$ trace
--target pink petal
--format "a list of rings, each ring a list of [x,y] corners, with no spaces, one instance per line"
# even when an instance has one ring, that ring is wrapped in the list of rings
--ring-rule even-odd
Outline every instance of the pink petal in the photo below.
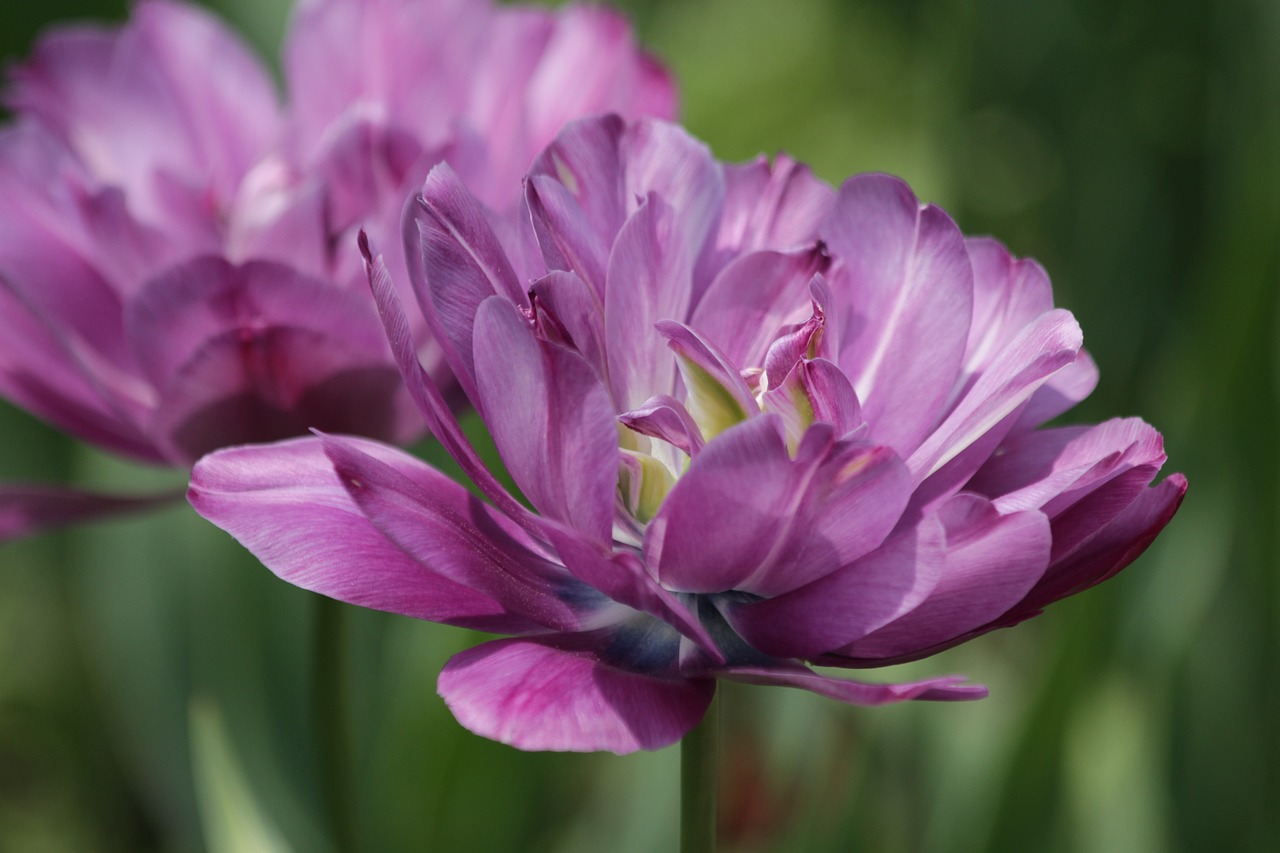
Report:
[[[676,235],[678,213],[652,194],[625,224],[613,246],[606,275],[605,326],[610,380],[615,404],[623,410],[636,408],[652,396],[672,391],[675,367],[666,350],[666,340],[653,329],[658,321],[684,321],[690,305],[693,263],[688,247]]]
[[[473,326],[478,305],[496,293],[519,305],[526,304],[525,295],[502,248],[477,202],[446,163],[433,168],[422,188],[421,196],[407,208],[404,223],[407,258],[413,285],[434,334],[465,391],[474,400]]]
[[[784,658],[812,658],[848,645],[915,609],[938,584],[945,569],[945,544],[942,524],[928,518],[918,526],[896,536],[874,552],[807,585],[773,598],[730,606],[725,615],[731,625],[748,643],[766,654]]]
[[[536,623],[499,605],[492,597],[443,577],[395,545],[366,517],[342,483],[318,439],[309,437],[276,444],[227,449],[207,456],[194,466],[188,497],[197,512],[230,533],[281,578],[299,586],[353,604],[420,618],[492,631],[521,632],[538,629]],[[352,445],[389,463],[400,460],[400,454],[375,443],[351,439]]]
[[[526,750],[582,751],[609,751],[619,754],[662,748],[679,740],[702,719],[715,691],[712,679],[666,680],[609,666],[590,643],[574,636],[559,635],[527,640],[492,641],[454,656],[439,675],[439,692],[460,724],[479,735]]]
[[[823,271],[829,262],[819,247],[811,247],[785,252],[761,251],[737,256],[725,266],[711,283],[693,313],[689,324],[727,355],[730,362],[746,367],[761,367],[770,342],[783,326],[804,321],[812,311],[808,285],[814,274]]]
[[[945,213],[933,206],[921,206],[904,182],[878,174],[851,178],[840,189],[834,209],[822,235],[844,268],[831,274],[858,298],[851,304],[828,308],[831,318],[844,311],[842,352],[838,362],[852,380],[871,430],[870,440],[891,446],[906,458],[936,425],[960,372],[970,326],[972,309],[972,272],[960,231]]]
[[[944,569],[936,587],[916,608],[842,650],[841,654],[864,659],[888,658],[901,659],[926,650],[935,651],[940,644],[967,633],[999,617],[1019,602],[1044,574],[1049,562],[1051,536],[1047,517],[1034,510],[1002,516],[989,501],[974,495],[960,494],[945,503],[937,513],[946,526],[947,544]]]
[[[475,319],[474,359],[479,396],[476,400],[501,456],[517,485],[542,513],[571,525],[596,541],[610,541],[618,472],[618,438],[612,405],[598,375],[577,353],[535,338],[528,322],[502,297],[492,297],[481,305]]]

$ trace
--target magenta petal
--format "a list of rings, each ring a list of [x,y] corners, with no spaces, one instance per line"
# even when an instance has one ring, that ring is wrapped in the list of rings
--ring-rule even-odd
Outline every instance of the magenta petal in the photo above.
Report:
[[[554,271],[532,283],[529,293],[536,322],[541,325],[539,331],[545,337],[575,350],[603,376],[607,375],[602,311],[600,303],[584,281],[573,272]],[[555,328],[544,328],[549,321]]]
[[[528,177],[525,191],[528,207],[541,253],[549,269],[575,272],[591,287],[598,300],[603,301],[605,293],[605,272],[608,261],[608,245],[596,231],[597,224],[588,222],[586,212],[580,207],[568,188],[551,176],[534,174]]]
[[[465,436],[439,388],[421,365],[401,302],[381,257],[372,258],[367,241],[362,236],[360,247],[364,256],[368,278],[385,332],[396,359],[397,366],[410,394],[431,431],[474,483],[502,512],[536,535],[539,531],[538,524],[532,513],[510,495],[486,466]]]
[[[0,484],[0,543],[64,525],[131,514],[177,501],[182,497],[181,493],[134,496],[100,494],[50,486]]]
[[[769,557],[779,539],[787,532],[789,518],[799,499],[802,480],[790,458],[776,417],[762,415],[726,431],[702,450],[677,482],[646,531],[644,546],[646,560],[665,587],[682,592],[711,593],[735,589]]]
[[[807,585],[773,598],[728,606],[724,614],[731,625],[748,643],[766,654],[784,658],[811,658],[844,647],[913,610],[934,590],[944,572],[946,546],[942,524],[928,518],[918,526],[900,534],[870,554]]]
[[[5,335],[0,337],[0,393],[43,418],[76,435],[110,449],[152,462],[160,462],[165,459],[145,435],[142,426],[155,402],[153,389],[107,362],[73,332],[47,318],[0,277],[0,313],[5,319]]]
[[[555,255],[575,264],[574,269],[585,276],[603,298],[603,275],[596,281],[589,277],[604,273],[609,248],[628,215],[627,200],[619,183],[622,170],[619,148],[625,122],[617,115],[606,115],[569,123],[534,162],[529,171],[530,209],[548,260]],[[564,191],[552,190],[553,182]]]
[[[454,655],[439,677],[438,690],[460,724],[477,734],[525,750],[584,751],[610,751],[618,754],[657,749],[678,741],[701,720],[714,694],[715,684],[712,679],[664,680],[608,666],[590,644],[576,637],[561,635],[528,640],[499,640]]]
[[[701,450],[704,444],[701,432],[683,404],[668,395],[657,395],[644,403],[641,407],[618,415],[618,420],[633,431],[668,442],[691,457]]]
[[[474,393],[473,330],[477,308],[485,299],[498,293],[516,304],[525,304],[525,295],[505,254],[478,203],[446,163],[432,169],[416,202],[407,209],[404,223],[407,260],[414,289],[448,361],[469,396]]]
[[[1172,518],[1181,504],[1187,488],[1187,480],[1180,474],[1174,474],[1155,486],[1144,490],[1117,515],[1093,535],[1067,559],[1055,562],[1042,580],[1014,611],[1022,618],[1059,599],[1084,590],[1113,576],[1140,556]]]
[[[495,599],[439,575],[394,544],[367,518],[344,487],[318,439],[309,438],[218,451],[198,461],[193,471],[188,497],[197,512],[230,533],[281,578],[299,586],[352,604],[482,630],[521,633],[538,629],[540,625],[501,606]],[[351,439],[350,444],[392,465],[406,456],[373,442]]]
[[[576,630],[600,603],[597,594],[572,582],[563,569],[535,553],[536,543],[458,484],[407,454],[383,452],[379,460],[352,443],[335,437],[322,437],[323,446],[340,481],[365,516],[390,540],[425,567],[457,583],[481,593],[551,629]]]
[[[712,281],[693,313],[690,325],[724,353],[730,362],[747,367],[763,366],[766,349],[781,327],[806,320],[812,311],[808,284],[814,274],[824,270],[829,260],[817,246],[788,252],[760,251],[739,256],[727,264]]]
[[[994,620],[1018,603],[1043,575],[1049,563],[1051,536],[1047,517],[1034,510],[1002,516],[987,499],[963,493],[952,498],[937,511],[948,532],[944,571],[936,587],[916,608],[839,652],[854,658],[898,658],[932,648]]]
[[[846,310],[840,364],[852,381],[871,429],[870,440],[891,446],[905,457],[911,454],[935,424],[959,375],[971,321],[973,284],[971,266],[960,231],[946,214],[934,206],[921,206],[904,182],[880,174],[852,178],[840,188],[834,209],[822,236],[843,265],[843,272],[833,271],[833,289],[857,295],[856,300],[828,308],[829,317]]]
[[[1071,313],[1058,309],[1047,313],[1025,328],[996,355],[974,385],[943,422],[909,458],[908,463],[919,482],[924,480],[972,444],[980,440],[1011,413],[1051,376],[1076,360],[1082,341],[1080,328]]]
[[[610,384],[619,409],[633,409],[654,395],[671,392],[674,380],[674,364],[667,353],[665,339],[653,330],[657,321],[683,321],[688,313],[692,289],[693,262],[687,246],[676,235],[678,213],[652,194],[625,224],[614,242],[606,273],[605,322]]]
[[[1089,396],[1098,384],[1099,372],[1097,365],[1087,351],[1081,349],[1073,362],[1055,374],[1032,395],[1020,416],[1014,431],[1032,429],[1064,413]]]
[[[571,5],[563,8],[556,22],[555,30],[529,85],[529,121],[533,138],[542,141],[548,140],[570,120],[589,114],[614,111],[667,118],[675,117],[676,94],[674,84],[664,71],[637,49],[627,20],[615,10],[604,7]]]
[[[500,297],[492,297],[481,305],[475,319],[474,355],[479,396],[477,402],[506,466],[520,489],[542,513],[565,522],[597,541],[610,541],[618,472],[618,437],[612,404],[597,374],[578,353],[535,338],[530,325],[517,309]]]
[[[750,684],[799,688],[845,703],[863,706],[876,706],[910,700],[937,701],[961,701],[982,699],[988,695],[987,689],[980,685],[963,684],[967,679],[962,676],[947,676],[900,684],[876,684],[826,676],[799,666],[791,668],[741,666],[715,669],[714,674],[718,677]]]
[[[717,244],[725,249],[747,252],[770,247],[794,247],[813,240],[822,221],[830,211],[835,201],[835,192],[828,184],[814,177],[808,167],[779,153],[772,166],[762,157],[750,163],[729,166],[725,168],[726,196]]]

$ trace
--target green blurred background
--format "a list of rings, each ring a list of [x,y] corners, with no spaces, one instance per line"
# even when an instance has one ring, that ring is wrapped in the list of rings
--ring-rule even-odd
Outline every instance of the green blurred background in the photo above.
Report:
[[[673,67],[684,89],[684,122],[725,160],[785,149],[834,183],[857,171],[892,171],[950,211],[967,233],[990,233],[1049,268],[1059,303],[1075,311],[1102,372],[1101,387],[1068,420],[1139,414],[1163,430],[1173,469],[1189,475],[1192,492],[1175,523],[1135,566],[1103,587],[1054,607],[1045,617],[881,677],[962,672],[992,688],[984,703],[854,709],[794,691],[741,688],[727,691],[722,802],[726,851],[1268,851],[1280,849],[1280,587],[1276,573],[1277,291],[1280,275],[1280,5],[1271,0],[980,0],[704,0],[626,0],[644,40]],[[329,848],[310,700],[314,597],[277,581],[221,533],[180,505],[162,513],[9,544],[0,551],[0,851],[324,851]],[[635,756],[526,754],[470,736],[454,723],[434,693],[434,677],[448,655],[477,641],[466,632],[348,608],[345,647],[357,740],[351,790],[364,851],[659,851],[675,846],[676,751]],[[0,404],[0,476],[141,489],[183,478],[127,466],[71,442],[23,413]],[[69,17],[121,18],[124,2],[48,1],[0,11],[0,53],[22,57],[39,27]],[[274,58],[287,11],[284,0],[222,0],[220,11]]]

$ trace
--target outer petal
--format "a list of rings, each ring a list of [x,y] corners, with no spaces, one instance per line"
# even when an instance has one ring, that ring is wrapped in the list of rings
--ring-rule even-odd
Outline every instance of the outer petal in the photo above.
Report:
[[[141,426],[154,402],[154,392],[147,384],[105,362],[85,342],[40,313],[0,278],[0,313],[5,319],[5,336],[0,337],[0,393],[43,418],[76,435],[116,451],[152,462],[163,461],[163,455],[154,448]]]
[[[197,512],[233,535],[281,578],[304,588],[354,604],[425,619],[493,631],[524,632],[539,627],[523,616],[508,611],[490,597],[440,576],[393,544],[360,510],[333,469],[319,439],[305,438],[280,443],[223,450],[203,458],[194,468],[188,497]],[[389,462],[402,455],[374,443],[352,440],[354,445]]]
[[[438,681],[440,693],[459,722],[474,733],[526,750],[585,751],[605,750],[620,754],[661,748],[681,739],[703,717],[716,688],[713,679],[665,680],[611,666],[602,658],[598,640],[580,635],[557,635],[533,640],[503,640],[487,643],[454,656],[445,667]]]
[[[1172,518],[1180,506],[1187,489],[1187,480],[1180,474],[1174,474],[1156,486],[1144,490],[1116,516],[1092,536],[1067,558],[1056,560],[1043,579],[1011,613],[1016,621],[1033,614],[1054,601],[1084,590],[1113,576],[1140,556]]]
[[[502,248],[477,203],[446,163],[432,169],[415,204],[411,203],[405,218],[405,244],[411,279],[421,307],[454,372],[468,395],[475,399],[473,328],[477,309],[484,300],[497,293],[517,305],[526,304],[525,295]]]
[[[1001,616],[1021,600],[1042,577],[1049,562],[1051,536],[1047,517],[1035,510],[1000,516],[989,501],[974,495],[956,495],[938,511],[947,531],[947,549],[943,573],[935,589],[914,609],[840,652],[855,658],[901,658],[933,648]]]
[[[438,386],[421,364],[402,305],[381,257],[372,258],[367,240],[361,235],[360,248],[364,257],[369,282],[388,341],[395,356],[397,367],[412,399],[425,419],[431,431],[474,483],[507,517],[517,521],[528,532],[541,536],[538,521],[530,511],[512,497],[487,468],[465,436]]]
[[[580,116],[609,111],[669,118],[675,118],[676,93],[674,83],[660,66],[636,47],[628,21],[615,11],[604,7],[568,6],[559,16],[555,30],[535,73],[528,83],[528,97],[531,137],[538,145],[546,144],[568,121]]]
[[[992,359],[975,384],[943,422],[907,460],[918,481],[922,481],[981,438],[1010,414],[1052,375],[1075,361],[1082,342],[1079,326],[1069,312],[1059,309],[1047,313],[1028,326]]]
[[[536,339],[528,323],[514,307],[498,296],[483,302],[476,316],[474,354],[479,395],[477,402],[505,464],[522,491],[542,513],[569,524],[596,541],[610,541],[618,468],[618,438],[613,409],[598,375],[576,352]]]
[[[432,571],[485,595],[547,627],[562,630],[578,630],[606,601],[594,590],[573,581],[562,567],[534,554],[535,543],[459,485],[407,454],[383,452],[381,460],[361,451],[358,446],[334,437],[322,437],[323,447],[339,479],[363,514],[391,541]]]
[[[874,441],[888,445],[908,457],[936,424],[960,371],[970,327],[973,283],[969,261],[959,229],[938,207],[920,205],[905,183],[879,174],[852,178],[842,186],[834,209],[822,235],[845,271],[834,275],[833,289],[843,297],[828,313],[847,312],[842,325],[843,350],[839,362],[854,384]]]
[[[928,518],[919,525],[899,535],[874,552],[803,587],[774,598],[727,607],[725,617],[745,641],[766,654],[784,658],[812,658],[848,645],[918,607],[938,583],[945,568],[945,543],[942,525]]]

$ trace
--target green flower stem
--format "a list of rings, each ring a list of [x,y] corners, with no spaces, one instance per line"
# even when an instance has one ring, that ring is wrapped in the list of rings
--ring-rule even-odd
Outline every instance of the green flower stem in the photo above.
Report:
[[[352,731],[346,693],[347,671],[347,653],[345,639],[345,604],[321,595],[315,595],[312,671],[312,685],[315,713],[316,752],[320,764],[323,806],[328,815],[335,850],[339,853],[351,853],[355,851],[353,790],[351,784],[352,754]]]
[[[720,701],[718,690],[703,720],[684,737],[681,746],[681,853],[713,853],[716,846],[716,810],[718,786],[718,755],[720,720]]]

